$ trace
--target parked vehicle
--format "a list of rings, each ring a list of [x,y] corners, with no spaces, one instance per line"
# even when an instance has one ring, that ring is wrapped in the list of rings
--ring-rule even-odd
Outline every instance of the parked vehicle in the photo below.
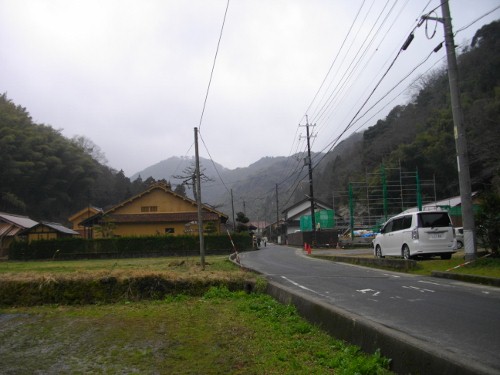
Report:
[[[373,241],[374,255],[380,258],[387,256],[400,256],[407,260],[417,256],[429,257],[438,255],[443,259],[450,259],[457,247],[454,231],[449,215],[446,211],[419,211],[417,212],[405,213],[395,216],[387,221]]]

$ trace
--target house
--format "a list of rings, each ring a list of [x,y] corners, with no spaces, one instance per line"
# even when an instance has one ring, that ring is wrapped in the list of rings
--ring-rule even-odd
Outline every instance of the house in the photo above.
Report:
[[[96,238],[112,236],[145,236],[169,234],[175,235],[198,234],[197,222],[198,218],[198,212],[197,203],[193,200],[173,192],[170,185],[163,182],[156,182],[143,192],[114,206],[106,211],[97,213],[89,218],[82,220],[79,224],[86,228],[91,238]],[[212,230],[216,233],[220,233],[222,224],[228,220],[228,216],[206,205],[202,205],[202,218],[205,231]]]
[[[300,231],[300,218],[303,216],[311,215],[311,205],[310,200],[311,199],[307,198],[303,200],[298,202],[282,211],[285,220],[286,228],[286,234],[296,233],[294,232]],[[314,203],[315,210],[332,210],[331,206],[316,199],[315,198]]]
[[[28,242],[39,240],[47,240],[63,238],[69,238],[79,236],[79,232],[73,230],[62,225],[58,223],[46,222],[40,222],[32,227],[24,230],[19,233],[19,234],[27,237]]]
[[[38,224],[37,222],[29,218],[29,217],[12,214],[4,213],[0,213],[0,257],[6,256],[10,245],[14,240],[21,232],[34,226]]]
[[[81,222],[95,215],[103,212],[102,209],[91,206],[87,206],[87,207],[79,211],[70,217],[69,216],[68,220],[72,225],[72,230],[78,232],[81,237],[85,238],[89,238],[89,233],[86,231],[84,226],[80,225]]]

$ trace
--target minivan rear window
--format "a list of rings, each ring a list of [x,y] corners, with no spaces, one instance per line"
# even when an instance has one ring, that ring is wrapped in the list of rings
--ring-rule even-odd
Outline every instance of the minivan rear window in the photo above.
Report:
[[[446,212],[439,212],[425,213],[426,212],[418,214],[419,218],[419,226],[424,228],[441,227],[448,227],[452,226],[449,216]]]

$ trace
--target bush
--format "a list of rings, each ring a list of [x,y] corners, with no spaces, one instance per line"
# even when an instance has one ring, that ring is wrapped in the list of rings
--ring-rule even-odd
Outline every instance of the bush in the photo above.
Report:
[[[180,236],[168,236],[128,237],[108,238],[88,240],[80,238],[45,240],[34,241],[30,243],[23,241],[17,241],[11,244],[9,251],[9,260],[58,259],[119,258],[165,256],[189,256],[199,254],[199,237],[190,235]],[[206,255],[217,255],[230,254],[234,252],[230,239],[225,235],[209,235],[204,237]],[[251,249],[251,238],[247,235],[234,235],[232,238],[238,251]]]

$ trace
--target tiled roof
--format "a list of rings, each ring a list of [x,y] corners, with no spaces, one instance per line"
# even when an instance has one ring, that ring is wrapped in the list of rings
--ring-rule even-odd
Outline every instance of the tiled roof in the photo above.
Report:
[[[118,223],[139,223],[162,222],[182,222],[197,221],[198,217],[196,212],[188,212],[184,213],[169,213],[147,214],[109,214],[110,221]],[[202,220],[218,220],[219,216],[215,213],[211,212],[202,212]]]

